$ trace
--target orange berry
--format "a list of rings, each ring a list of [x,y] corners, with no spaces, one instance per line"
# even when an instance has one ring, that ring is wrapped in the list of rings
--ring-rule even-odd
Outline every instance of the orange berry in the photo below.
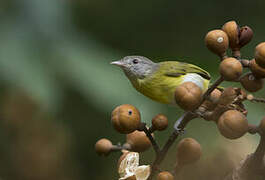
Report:
[[[240,28],[239,43],[240,48],[244,46],[250,42],[253,36],[253,32],[251,28],[247,26],[244,26]]]
[[[214,53],[220,56],[221,57],[225,56],[227,50],[229,45],[229,42],[227,34],[224,31],[220,30],[213,30],[209,32],[208,32],[205,38],[205,42],[208,49]]]
[[[126,135],[126,142],[131,146],[131,150],[137,152],[141,152],[145,151],[151,147],[151,143],[147,136],[146,135],[143,131],[139,131],[137,130],[131,133]]]
[[[202,107],[203,107],[210,111],[214,109],[215,109],[216,106],[221,96],[222,92],[220,90],[216,89],[215,88],[211,94],[210,93],[209,99],[205,100],[202,105]]]
[[[231,48],[232,49],[238,48],[239,41],[239,37],[240,29],[236,22],[234,21],[230,21],[226,23],[225,23],[222,28],[223,31],[226,32],[227,35],[229,39],[229,45]]]
[[[228,36],[229,40],[229,45],[233,51],[238,50],[245,45],[250,42],[253,36],[253,32],[251,28],[247,26],[244,26],[240,28],[235,21],[229,21],[223,25],[222,30],[226,32]]]
[[[231,104],[237,96],[237,93],[234,87],[228,87],[226,88],[225,88],[218,102],[218,104],[225,106]]]
[[[241,85],[248,91],[251,92],[255,92],[263,88],[263,81],[262,79],[258,79],[251,73],[247,73],[249,74],[244,75],[240,80]]]
[[[134,106],[127,104],[123,104],[125,105],[121,105],[115,108],[112,113],[111,121],[114,127],[117,131],[121,133],[126,134],[130,133],[134,131],[139,127],[141,122],[140,113],[137,108],[134,107]]]
[[[160,172],[157,176],[157,180],[174,180],[174,176],[169,172],[167,171],[164,171]]]
[[[256,62],[256,61],[254,58],[252,61],[251,59],[249,66],[251,71],[256,78],[265,78],[265,68],[260,67]]]
[[[189,110],[193,110],[195,108],[200,104],[202,97],[202,91],[197,85],[192,82],[185,82],[176,88],[175,95],[175,99],[177,104],[182,108],[187,111]]]
[[[95,150],[99,155],[103,155],[107,156],[111,151],[111,149],[113,146],[111,141],[105,138],[98,140],[95,145]]]
[[[166,129],[168,125],[168,119],[165,115],[161,114],[156,115],[154,118],[153,116],[152,123],[152,128],[155,130],[161,131]]]
[[[177,163],[181,166],[192,163],[200,159],[202,152],[201,146],[195,139],[191,138],[184,138],[178,143],[177,148]]]
[[[243,68],[241,64],[237,59],[233,58],[226,58],[220,63],[219,70],[220,74],[224,77],[225,80],[230,81],[234,81],[238,79],[242,74],[243,70]]]
[[[234,139],[242,137],[248,130],[248,123],[246,117],[240,112],[236,110],[228,110],[221,115],[217,123],[220,133],[225,137],[229,139]]]
[[[210,97],[211,101],[216,102],[218,101],[221,96],[222,92],[220,90],[216,89],[214,89],[210,95]]]
[[[261,42],[263,43],[258,44],[255,49],[255,58],[256,62],[260,67],[265,68],[265,42]]]

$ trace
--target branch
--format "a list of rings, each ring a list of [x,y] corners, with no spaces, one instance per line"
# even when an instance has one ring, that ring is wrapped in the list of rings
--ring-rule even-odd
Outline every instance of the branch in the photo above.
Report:
[[[265,137],[263,136],[262,135],[258,146],[255,152],[247,157],[244,161],[227,176],[226,176],[224,180],[264,180],[265,178],[265,166],[264,162],[265,148]]]
[[[251,103],[252,102],[265,103],[265,99],[263,98],[257,98],[255,97],[251,94],[250,93],[247,97],[247,101],[248,99]]]
[[[248,127],[248,133],[253,134],[259,133],[259,127],[255,125],[251,124],[249,124]]]
[[[141,123],[141,124],[138,130],[140,131],[144,131],[146,135],[150,141],[152,145],[154,150],[156,153],[157,155],[160,151],[160,148],[153,137],[151,133],[147,128],[145,123]]]
[[[240,49],[236,49],[238,50],[233,50],[232,52],[232,56],[237,59],[240,60],[241,56],[241,54]]]
[[[201,105],[206,98],[210,95],[212,91],[218,87],[224,80],[225,79],[221,76],[214,82],[215,83],[211,85],[204,94],[203,97],[202,101],[200,105]]]
[[[193,119],[199,116],[196,112],[198,111],[195,111],[199,108],[204,101],[210,95],[212,91],[218,87],[224,80],[222,76],[221,76],[210,86],[204,94],[201,102],[194,111],[190,112],[187,112],[180,117],[176,122],[174,126],[174,130],[168,139],[166,143],[163,147],[162,150],[157,153],[156,156],[155,160],[152,165],[152,170],[149,179],[152,179],[158,170],[160,165],[165,158],[166,155],[168,151],[177,138],[184,130],[188,123]]]
[[[131,149],[130,145],[126,144],[126,143],[122,145],[120,143],[116,145],[113,145],[111,149],[112,152],[116,151],[127,150],[131,150]]]
[[[248,68],[249,68],[250,61],[246,59],[241,59],[238,61],[240,61],[243,67]]]
[[[171,135],[168,139],[166,143],[163,147],[159,154],[157,154],[156,158],[152,165],[152,169],[151,174],[149,178],[150,179],[154,178],[153,177],[156,173],[159,168],[160,163],[161,164],[165,157],[168,151],[177,138],[184,130],[184,129],[189,122],[196,117],[194,113],[188,112],[179,118],[177,122],[181,122],[178,125],[178,129],[174,128],[174,130]]]

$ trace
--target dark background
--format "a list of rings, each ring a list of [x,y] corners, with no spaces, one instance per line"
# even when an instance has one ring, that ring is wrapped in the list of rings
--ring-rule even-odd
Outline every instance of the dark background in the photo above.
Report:
[[[249,25],[254,31],[253,41],[241,50],[244,58],[252,58],[255,46],[260,42],[265,41],[264,0],[242,1],[232,1],[228,0],[216,1],[198,1],[194,0],[180,1],[165,0],[161,1],[147,0],[143,1],[103,0],[2,0],[0,4],[0,101],[1,105],[0,150],[0,178],[5,179],[34,180],[43,179],[98,179],[118,179],[116,164],[120,153],[112,154],[106,158],[97,156],[94,150],[94,145],[97,140],[103,137],[111,139],[113,143],[124,142],[125,137],[115,132],[110,123],[110,115],[115,106],[126,103],[135,105],[142,112],[142,120],[149,123],[152,117],[158,113],[165,113],[171,121],[170,126],[182,111],[177,108],[159,104],[148,99],[134,90],[122,72],[117,68],[108,64],[112,61],[117,60],[127,55],[141,55],[149,57],[155,61],[172,60],[184,61],[195,64],[210,72],[215,79],[218,74],[218,57],[207,50],[204,44],[204,36],[209,30],[221,28],[224,23],[230,20],[235,20],[241,25]],[[231,142],[219,136],[216,126],[212,123],[199,120],[195,120],[189,126],[184,136],[194,137],[203,145],[204,157],[223,148],[221,141]],[[254,124],[258,122],[264,113],[264,107],[248,103],[249,119]],[[152,150],[141,155],[141,163],[150,163],[153,157]],[[166,132],[156,134],[156,138],[160,143],[164,142],[171,129],[170,127]],[[232,144],[246,145],[246,154],[251,152],[245,140],[241,139],[232,141]],[[175,155],[174,147],[170,154],[169,164],[173,163]],[[265,96],[264,90],[260,90],[259,96]],[[248,143],[255,142],[255,138],[249,138]]]

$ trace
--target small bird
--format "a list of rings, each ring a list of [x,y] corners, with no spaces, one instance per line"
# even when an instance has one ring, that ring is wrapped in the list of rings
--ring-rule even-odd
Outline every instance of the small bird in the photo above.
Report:
[[[155,101],[166,104],[176,104],[174,96],[175,91],[178,86],[185,82],[192,82],[201,88],[204,93],[207,89],[209,84],[210,76],[208,72],[194,65],[182,62],[174,61],[167,61],[156,63],[145,57],[141,56],[127,56],[118,61],[111,62],[111,64],[121,67],[125,74],[128,78],[136,90]]]

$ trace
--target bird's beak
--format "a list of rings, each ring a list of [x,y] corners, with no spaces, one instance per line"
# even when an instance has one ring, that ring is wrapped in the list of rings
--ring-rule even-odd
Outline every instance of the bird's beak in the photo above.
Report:
[[[109,64],[114,65],[121,67],[124,67],[124,63],[123,63],[120,61],[114,61]]]

